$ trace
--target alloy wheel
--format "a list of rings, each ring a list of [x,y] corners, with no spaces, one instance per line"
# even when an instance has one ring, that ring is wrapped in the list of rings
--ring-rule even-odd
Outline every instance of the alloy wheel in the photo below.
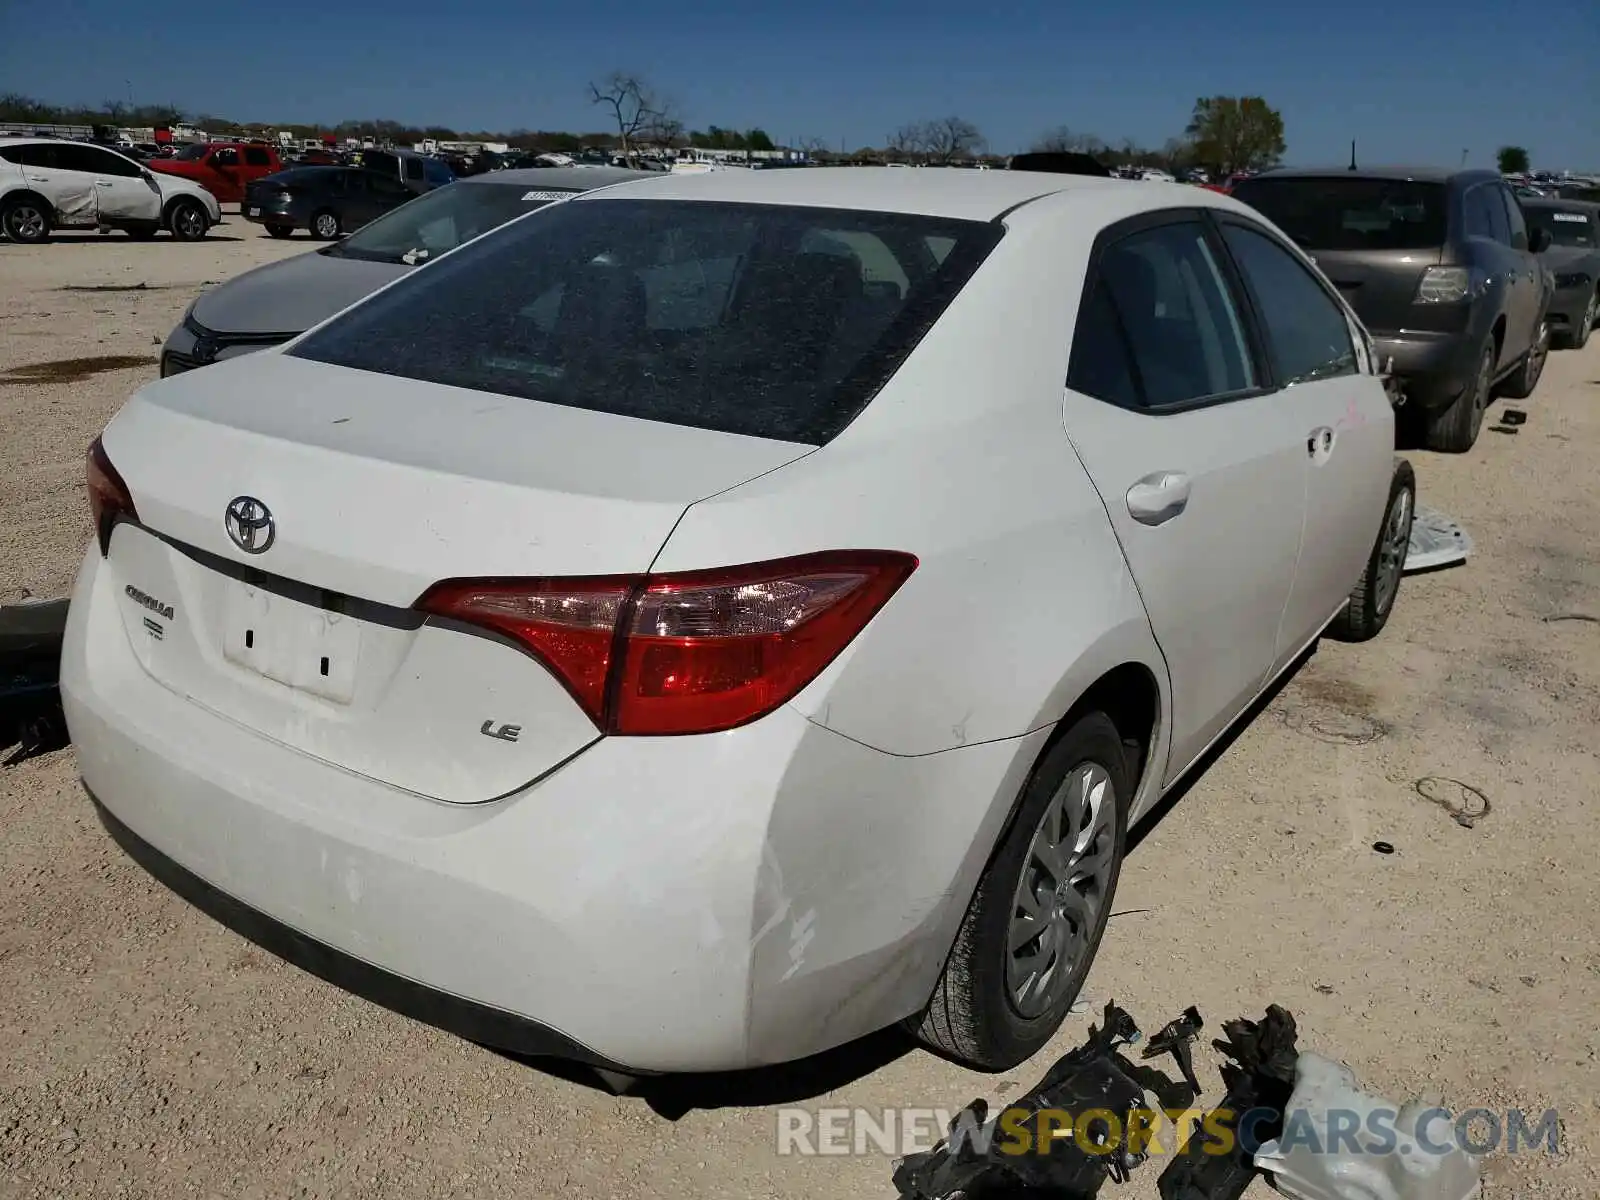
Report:
[[[321,214],[316,218],[317,226],[317,231],[320,237],[330,239],[337,235],[338,229],[337,220],[330,214]]]
[[[1101,908],[1107,902],[1114,861],[1116,796],[1109,772],[1097,762],[1084,762],[1073,769],[1049,801],[1034,834],[1015,894],[1007,939],[1006,988],[1010,1002],[1023,1019],[1039,1018],[1054,1008],[1072,982],[1098,926]]]
[[[182,205],[174,215],[174,223],[183,238],[191,240],[197,239],[205,233],[205,219],[203,213],[195,205]]]
[[[1394,601],[1407,557],[1414,514],[1413,495],[1409,489],[1403,489],[1396,494],[1387,514],[1379,550],[1379,559],[1374,601],[1377,614],[1386,614]]]
[[[37,240],[44,235],[46,227],[43,213],[34,206],[26,204],[18,204],[10,210],[7,223],[7,233],[17,242],[28,242]]]

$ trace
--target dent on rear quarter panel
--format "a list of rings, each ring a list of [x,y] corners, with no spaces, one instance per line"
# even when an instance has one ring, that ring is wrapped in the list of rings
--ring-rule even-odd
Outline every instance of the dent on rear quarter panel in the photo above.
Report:
[[[892,755],[921,755],[1021,735],[1062,716],[1086,670],[1121,651],[1161,672],[1146,618],[1098,496],[1078,463],[1060,419],[1070,328],[1083,278],[1080,270],[1039,270],[1036,263],[1082,263],[1096,226],[1058,218],[1012,231],[890,383],[844,433],[818,452],[689,509],[658,557],[655,570],[681,570],[837,548],[897,549],[918,555],[919,568],[849,648],[793,702],[817,723]]]

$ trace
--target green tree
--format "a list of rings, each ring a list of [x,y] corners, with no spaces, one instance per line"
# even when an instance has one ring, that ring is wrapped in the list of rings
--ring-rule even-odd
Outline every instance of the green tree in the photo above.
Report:
[[[1497,152],[1497,161],[1500,172],[1505,175],[1526,173],[1530,168],[1530,160],[1528,152],[1524,147],[1508,145],[1499,148]]]
[[[1260,97],[1215,96],[1198,98],[1185,133],[1192,143],[1194,160],[1224,174],[1242,170],[1261,170],[1280,161],[1286,149],[1282,116]]]
[[[773,151],[777,148],[770,136],[763,130],[759,128],[753,128],[745,134],[745,143],[748,149],[755,151]]]

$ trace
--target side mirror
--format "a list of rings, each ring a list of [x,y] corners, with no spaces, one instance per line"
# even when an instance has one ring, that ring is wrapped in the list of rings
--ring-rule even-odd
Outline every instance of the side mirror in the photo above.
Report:
[[[1529,250],[1535,254],[1540,254],[1547,250],[1553,242],[1549,230],[1542,228],[1534,228],[1529,231]]]
[[[140,174],[143,180],[148,184],[156,184],[155,175],[147,168],[141,168]]]

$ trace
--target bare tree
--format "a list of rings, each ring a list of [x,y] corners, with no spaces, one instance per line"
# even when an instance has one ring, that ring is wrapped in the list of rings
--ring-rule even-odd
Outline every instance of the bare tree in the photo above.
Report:
[[[886,150],[893,161],[903,161],[907,160],[920,161],[925,155],[926,138],[925,127],[921,122],[903,126],[891,133],[886,140]]]
[[[929,163],[945,165],[970,159],[982,152],[986,144],[984,137],[975,125],[954,115],[925,123],[924,147]]]
[[[682,123],[672,115],[670,104],[660,98],[642,77],[622,72],[613,72],[602,84],[589,83],[591,103],[607,108],[612,112],[616,122],[620,150],[625,160],[636,158],[635,144],[669,135],[674,140],[682,135]]]

